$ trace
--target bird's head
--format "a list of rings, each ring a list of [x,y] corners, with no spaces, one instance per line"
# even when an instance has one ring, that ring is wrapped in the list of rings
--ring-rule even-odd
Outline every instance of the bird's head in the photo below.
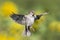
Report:
[[[30,15],[34,15],[34,10],[32,10],[30,11],[29,12]]]

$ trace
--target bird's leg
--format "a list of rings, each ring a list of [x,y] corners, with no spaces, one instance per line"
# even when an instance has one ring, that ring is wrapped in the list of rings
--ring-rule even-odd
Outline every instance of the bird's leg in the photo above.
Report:
[[[30,36],[31,35],[30,28],[32,26],[28,26],[27,35],[28,36]]]
[[[30,30],[30,26],[25,25],[25,34],[26,36],[30,36],[31,34]]]
[[[30,31],[30,27],[32,26],[28,26],[28,30]]]
[[[28,30],[26,24],[25,26],[25,33],[27,36],[27,32]]]

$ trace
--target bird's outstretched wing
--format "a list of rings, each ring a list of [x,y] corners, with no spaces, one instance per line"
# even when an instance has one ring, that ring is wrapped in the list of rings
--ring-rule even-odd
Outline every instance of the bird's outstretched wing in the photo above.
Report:
[[[41,18],[41,16],[43,16],[49,13],[45,12],[44,14],[36,15],[35,20],[37,20]]]
[[[39,18],[43,15],[36,15],[35,20],[41,19]]]
[[[24,17],[25,15],[16,14],[12,14],[10,17],[16,22],[20,24],[25,24],[25,18]]]

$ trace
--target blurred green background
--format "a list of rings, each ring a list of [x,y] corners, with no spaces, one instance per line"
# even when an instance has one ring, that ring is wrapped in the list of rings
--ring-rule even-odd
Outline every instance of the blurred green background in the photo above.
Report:
[[[60,40],[60,0],[0,0],[0,40]],[[46,15],[42,17],[40,18],[42,19],[37,20],[33,25],[34,30],[35,28],[34,32],[31,28],[32,35],[30,37],[26,37],[22,36],[22,33],[24,29],[24,25],[19,24],[15,22],[9,17],[12,13],[10,12],[12,11],[18,14],[29,14],[27,13],[31,10],[35,10],[35,14],[39,14],[45,12],[47,9],[48,11],[48,15]]]

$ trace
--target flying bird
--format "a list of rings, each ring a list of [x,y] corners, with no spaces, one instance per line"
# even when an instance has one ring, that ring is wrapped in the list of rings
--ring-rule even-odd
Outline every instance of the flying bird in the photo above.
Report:
[[[33,10],[31,11],[26,15],[19,14],[15,14],[13,11],[12,13],[14,13],[10,16],[14,21],[20,24],[25,25],[24,35],[29,36],[31,35],[30,28],[31,26],[32,28],[32,26],[35,21],[40,19],[41,17],[42,16],[48,14],[47,12],[43,13],[44,14],[35,15]]]

